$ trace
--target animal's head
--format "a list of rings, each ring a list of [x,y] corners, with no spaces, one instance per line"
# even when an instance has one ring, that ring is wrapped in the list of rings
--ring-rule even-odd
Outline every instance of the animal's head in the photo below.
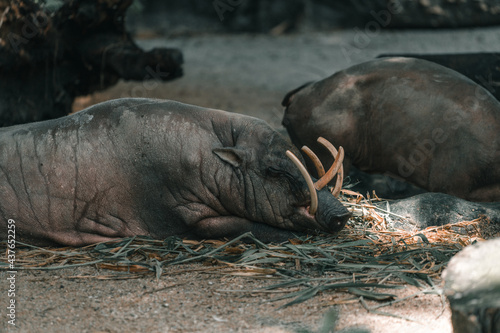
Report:
[[[320,159],[326,164],[332,163],[331,155],[322,153],[321,146],[315,141],[319,137],[324,137],[335,145],[344,147],[346,155],[344,161],[344,167],[348,169],[353,158],[362,153],[358,151],[360,139],[363,135],[364,124],[370,122],[365,120],[364,109],[362,91],[358,86],[362,80],[354,75],[347,75],[342,71],[336,73],[329,77],[319,81],[306,84],[289,92],[281,102],[285,108],[282,123],[295,146],[300,147],[306,145],[317,152]],[[308,168],[313,166],[308,163]]]
[[[328,232],[338,232],[343,228],[350,215],[347,210],[326,187],[327,183],[335,176],[342,164],[343,150],[339,152],[337,160],[325,176],[315,183],[303,166],[303,161],[299,151],[279,134],[264,123],[254,123],[236,137],[235,147],[227,147],[214,149],[214,153],[225,163],[231,166],[232,174],[228,179],[233,189],[232,196],[235,211],[231,213],[255,222],[268,224],[272,226],[289,230],[303,231],[310,230],[320,230]],[[336,191],[340,191],[342,175],[338,175],[339,182]]]
[[[281,103],[285,108],[282,124],[286,129],[293,143],[298,147],[305,145],[305,143],[301,138],[301,132],[297,133],[296,130],[297,124],[306,124],[310,121],[312,109],[317,103],[309,99],[301,98],[302,95],[306,96],[310,93],[314,86],[314,82],[308,82],[291,91],[286,94]]]

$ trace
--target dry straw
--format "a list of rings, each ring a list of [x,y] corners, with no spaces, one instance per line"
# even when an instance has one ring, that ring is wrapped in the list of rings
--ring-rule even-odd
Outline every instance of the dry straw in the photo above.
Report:
[[[170,275],[168,266],[190,263],[202,263],[189,271],[197,270],[212,274],[223,274],[273,280],[271,284],[259,290],[223,290],[228,293],[274,293],[282,295],[273,300],[290,299],[282,307],[300,303],[313,297],[319,293],[336,290],[347,292],[355,296],[366,306],[365,298],[382,302],[378,307],[391,304],[405,299],[395,300],[395,296],[388,291],[409,284],[420,288],[422,293],[440,293],[439,289],[435,287],[443,270],[451,257],[465,246],[492,236],[488,220],[480,219],[417,231],[409,231],[393,228],[394,222],[403,218],[379,208],[382,201],[374,195],[374,199],[346,190],[342,190],[341,200],[354,214],[345,229],[335,236],[325,234],[297,238],[278,244],[263,244],[249,233],[230,241],[211,240],[195,241],[170,237],[164,240],[156,240],[145,237],[135,237],[78,248],[42,248],[17,243],[16,264],[18,270],[55,270],[81,266],[92,266],[97,268],[97,273],[90,276],[73,276],[82,279],[127,279],[153,275],[160,279],[162,275]],[[0,269],[8,269],[6,254],[6,243],[2,242],[0,246],[3,251],[0,260]],[[376,308],[366,308],[378,314]]]

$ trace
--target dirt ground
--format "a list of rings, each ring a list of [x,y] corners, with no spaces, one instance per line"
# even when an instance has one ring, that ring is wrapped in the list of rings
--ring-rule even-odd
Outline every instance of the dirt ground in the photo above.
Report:
[[[320,329],[323,316],[330,311],[333,303],[346,303],[336,307],[340,315],[337,329],[362,326],[373,332],[431,332],[448,333],[452,331],[448,306],[436,295],[418,296],[381,310],[413,319],[413,321],[370,313],[361,306],[359,300],[348,294],[334,291],[322,294],[301,304],[280,310],[276,309],[285,301],[269,302],[276,294],[241,292],[276,282],[274,280],[240,277],[205,271],[202,264],[175,266],[158,280],[152,276],[136,279],[114,280],[98,280],[91,276],[108,274],[105,270],[89,267],[49,271],[19,270],[16,281],[16,326],[9,325],[6,310],[7,304],[8,274],[4,271],[0,271],[0,332],[290,332],[316,332]],[[286,92],[308,81],[320,79],[336,71],[384,53],[426,53],[500,51],[500,28],[484,28],[461,30],[431,30],[371,32],[368,36],[361,30],[350,29],[329,32],[279,36],[259,35],[204,35],[140,40],[140,45],[147,49],[159,46],[179,47],[185,55],[185,74],[183,78],[165,83],[153,81],[141,82],[121,82],[109,90],[79,99],[75,104],[75,110],[107,99],[123,97],[152,97],[172,99],[183,102],[248,114],[265,119],[272,125],[279,129],[282,113],[281,100]],[[417,290],[409,286],[395,293],[401,296],[412,295]]]

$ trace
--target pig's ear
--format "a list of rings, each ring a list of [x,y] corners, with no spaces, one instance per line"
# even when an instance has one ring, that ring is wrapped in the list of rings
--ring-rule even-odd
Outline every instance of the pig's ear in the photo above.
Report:
[[[245,158],[245,154],[243,150],[231,147],[226,147],[222,148],[215,148],[212,150],[214,154],[220,158],[223,161],[233,166],[234,167],[239,168],[242,164]]]

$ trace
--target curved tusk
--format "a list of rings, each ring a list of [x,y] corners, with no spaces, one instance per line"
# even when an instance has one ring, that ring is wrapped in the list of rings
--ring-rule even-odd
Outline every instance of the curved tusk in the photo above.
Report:
[[[318,178],[320,178],[324,176],[325,172],[323,165],[318,157],[309,147],[305,146],[303,146],[301,150],[305,153],[314,164],[318,174]]]
[[[344,173],[343,166],[341,166],[339,171],[337,175],[336,184],[332,192],[333,195],[338,198],[339,195],[342,188],[343,183]],[[341,148],[340,146],[339,149]]]
[[[286,153],[287,157],[291,159],[291,160],[298,168],[304,178],[305,179],[311,195],[311,202],[309,210],[309,212],[312,216],[316,213],[318,206],[318,199],[315,187],[313,182],[309,174],[304,166],[296,156],[289,150],[287,150]]]
[[[339,171],[340,168],[342,168],[342,177],[343,175],[343,168],[342,164],[344,157],[344,151],[343,147],[339,147],[338,153],[335,148],[330,142],[320,136],[317,141],[329,150],[335,160],[334,162],[326,174],[322,177],[314,184],[316,189],[320,190],[328,184]]]

